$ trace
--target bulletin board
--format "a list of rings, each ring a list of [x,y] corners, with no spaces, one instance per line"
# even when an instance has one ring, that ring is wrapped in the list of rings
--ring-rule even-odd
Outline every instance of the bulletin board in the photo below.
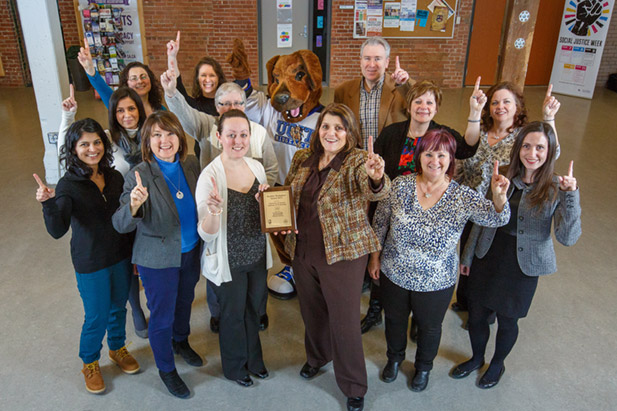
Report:
[[[390,38],[453,38],[457,10],[458,0],[399,0],[395,1],[381,0],[354,0],[354,38],[365,38],[375,36],[380,36]]]
[[[119,84],[119,74],[127,64],[136,61],[148,64],[145,37],[142,0],[74,0],[74,7],[77,20],[80,39],[86,38],[92,56],[97,69],[108,85],[114,86]]]

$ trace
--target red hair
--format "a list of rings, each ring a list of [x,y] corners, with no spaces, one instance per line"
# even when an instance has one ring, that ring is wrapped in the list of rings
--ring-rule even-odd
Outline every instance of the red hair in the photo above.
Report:
[[[441,128],[437,128],[428,131],[419,141],[415,150],[414,156],[415,170],[418,174],[422,173],[420,158],[421,154],[426,151],[435,151],[442,150],[448,152],[450,157],[450,163],[446,173],[452,180],[455,170],[455,155],[457,144],[455,138],[446,130]]]

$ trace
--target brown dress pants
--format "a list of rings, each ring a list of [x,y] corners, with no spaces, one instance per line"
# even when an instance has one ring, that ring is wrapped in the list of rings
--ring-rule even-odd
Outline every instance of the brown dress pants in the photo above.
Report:
[[[302,317],[305,325],[305,347],[308,365],[320,368],[332,360],[337,384],[346,397],[364,397],[367,390],[367,376],[360,327],[360,303],[363,278],[368,259],[368,255],[349,261],[341,261],[331,265],[327,264],[322,246],[320,251],[315,251],[320,247],[306,247],[306,244],[298,244],[292,266],[296,283]]]

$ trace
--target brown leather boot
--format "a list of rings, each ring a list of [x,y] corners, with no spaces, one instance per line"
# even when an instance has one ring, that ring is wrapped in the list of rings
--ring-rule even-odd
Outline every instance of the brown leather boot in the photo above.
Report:
[[[131,374],[137,373],[141,369],[138,363],[132,355],[128,351],[125,346],[115,351],[109,350],[109,359],[114,363],[119,366],[124,373]]]
[[[98,360],[88,364],[84,364],[82,371],[83,375],[84,373],[86,387],[87,391],[94,394],[99,394],[104,392],[106,388],[99,366]]]

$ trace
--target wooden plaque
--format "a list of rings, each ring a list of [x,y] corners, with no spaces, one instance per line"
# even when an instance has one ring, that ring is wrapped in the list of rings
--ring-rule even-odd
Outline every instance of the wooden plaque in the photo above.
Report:
[[[267,233],[292,230],[296,230],[296,224],[294,203],[292,190],[290,186],[280,186],[270,188],[262,192],[260,198],[260,215],[262,232]]]

